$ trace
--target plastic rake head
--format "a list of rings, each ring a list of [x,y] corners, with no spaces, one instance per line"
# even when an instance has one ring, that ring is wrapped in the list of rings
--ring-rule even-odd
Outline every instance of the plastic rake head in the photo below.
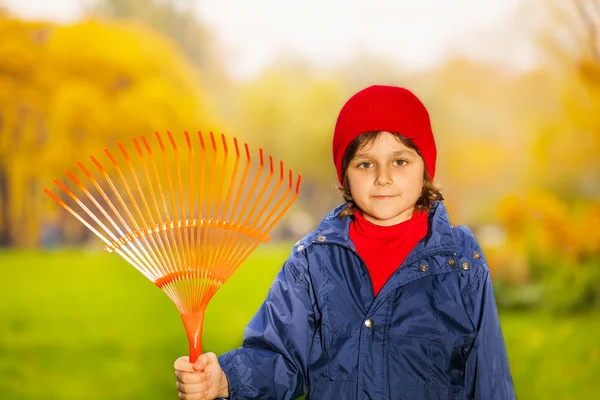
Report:
[[[131,153],[119,142],[117,155],[105,149],[108,162],[104,164],[91,155],[94,173],[80,162],[76,162],[80,177],[67,170],[67,185],[55,178],[54,182],[61,190],[58,195],[45,188],[45,192],[103,241],[107,252],[116,252],[168,295],[180,311],[189,341],[191,363],[202,353],[202,333],[204,312],[212,297],[260,243],[270,239],[269,233],[298,196],[301,180],[300,174],[294,183],[292,170],[285,171],[282,160],[275,166],[271,155],[265,160],[262,148],[254,159],[246,143],[241,148],[237,140],[230,141],[223,136],[197,134],[197,141],[185,131],[185,145],[179,147],[169,131],[167,145],[158,132],[152,145],[145,137],[134,139]]]

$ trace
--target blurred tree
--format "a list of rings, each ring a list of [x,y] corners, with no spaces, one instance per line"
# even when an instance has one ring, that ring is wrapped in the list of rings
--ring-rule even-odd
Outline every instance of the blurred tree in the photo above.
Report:
[[[341,197],[335,197],[334,185],[337,181],[331,157],[331,139],[337,114],[346,98],[350,93],[335,76],[317,76],[305,64],[295,61],[287,61],[267,70],[256,79],[239,87],[236,114],[233,125],[235,132],[250,143],[261,146],[268,152],[285,161],[286,165],[304,175],[303,186],[300,203],[311,210],[315,218],[325,213],[335,204],[341,202]]]
[[[535,178],[547,188],[565,196],[575,197],[600,198],[600,124],[600,0],[574,0],[569,2],[559,1],[549,2],[546,11],[546,25],[541,29],[540,40],[547,62],[547,69],[552,72],[552,79],[548,84],[556,92],[557,101],[553,110],[542,119],[543,123],[538,124],[539,133],[535,148]]]
[[[181,55],[169,40],[142,26],[124,22],[102,22],[91,20],[69,26],[58,26],[42,22],[27,22],[5,17],[0,19],[0,98],[0,245],[33,245],[40,240],[39,233],[56,223],[65,213],[56,213],[56,205],[41,193],[41,189],[67,168],[73,168],[77,158],[101,151],[103,147],[136,135],[150,135],[155,131],[213,128],[216,118],[200,79],[195,70]],[[82,231],[79,223],[72,218],[60,228],[68,235],[78,238]]]
[[[503,261],[509,271],[515,266],[510,265],[511,260],[526,258],[528,266],[527,280],[543,284],[543,306],[556,311],[572,311],[600,306],[600,231],[596,228],[600,223],[600,203],[591,201],[581,200],[570,202],[562,201],[557,195],[544,191],[532,190],[523,195],[507,196],[499,206],[498,219],[507,234],[506,252]],[[507,281],[515,281],[504,270],[500,280]]]
[[[220,58],[216,56],[215,42],[209,31],[203,26],[195,16],[193,10],[194,0],[133,0],[124,2],[119,0],[102,0],[91,5],[87,11],[93,15],[108,17],[114,19],[129,19],[141,22],[170,38],[181,46],[184,52],[203,72],[214,73],[222,71],[220,63]]]
[[[181,47],[183,52],[199,70],[203,78],[205,89],[210,91],[213,97],[218,101],[217,106],[221,114],[228,115],[231,111],[231,98],[233,89],[223,64],[218,41],[209,29],[204,25],[195,12],[194,7],[198,2],[194,0],[132,0],[128,1],[114,0],[99,0],[88,7],[87,11],[91,16],[113,19],[127,19],[144,24],[170,38]]]

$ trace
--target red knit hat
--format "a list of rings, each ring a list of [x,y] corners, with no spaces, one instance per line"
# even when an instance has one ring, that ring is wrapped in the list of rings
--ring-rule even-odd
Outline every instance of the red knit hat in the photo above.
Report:
[[[335,128],[333,140],[333,156],[339,181],[342,182],[341,170],[344,153],[351,141],[361,134],[370,131],[386,131],[399,134],[411,140],[419,150],[421,154],[430,177],[434,179],[436,160],[436,147],[432,131],[428,112],[422,102],[410,91],[401,87],[385,86],[370,86],[353,95],[345,104],[340,111]]]

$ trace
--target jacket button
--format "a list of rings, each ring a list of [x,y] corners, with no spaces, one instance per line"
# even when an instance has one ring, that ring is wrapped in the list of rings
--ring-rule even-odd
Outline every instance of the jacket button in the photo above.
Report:
[[[420,271],[424,272],[428,271],[428,266],[424,264],[422,264],[422,266],[421,264],[419,268],[420,270]]]
[[[463,262],[461,266],[463,270],[469,270],[470,268],[470,263],[468,262]]]
[[[304,248],[303,244],[302,246],[301,244],[297,249],[297,251],[302,251]]]
[[[326,237],[324,236],[319,236],[318,239],[318,241],[322,242],[326,240]]]
[[[481,254],[479,252],[475,251],[473,254],[473,257],[477,260],[479,260],[481,258]]]
[[[455,258],[450,258],[448,261],[448,262],[450,266],[454,266],[456,263],[454,259]]]
[[[373,319],[370,318],[366,320],[365,321],[364,323],[366,327],[370,329],[371,328],[374,326],[374,322]]]

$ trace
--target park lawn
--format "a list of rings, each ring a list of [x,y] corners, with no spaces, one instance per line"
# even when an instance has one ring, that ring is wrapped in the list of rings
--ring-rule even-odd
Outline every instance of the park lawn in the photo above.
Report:
[[[116,254],[67,249],[54,252],[0,251],[0,270],[3,284],[0,293],[0,399],[13,400],[70,399],[162,399],[177,398],[172,364],[177,357],[187,353],[187,341],[177,309],[163,293]],[[505,312],[501,310],[501,318],[517,392],[518,399],[600,399],[600,313],[559,317],[531,312]],[[244,327],[261,303],[273,279],[290,251],[290,245],[263,244],[218,292],[207,310],[203,337],[204,349],[219,354],[240,344]]]

